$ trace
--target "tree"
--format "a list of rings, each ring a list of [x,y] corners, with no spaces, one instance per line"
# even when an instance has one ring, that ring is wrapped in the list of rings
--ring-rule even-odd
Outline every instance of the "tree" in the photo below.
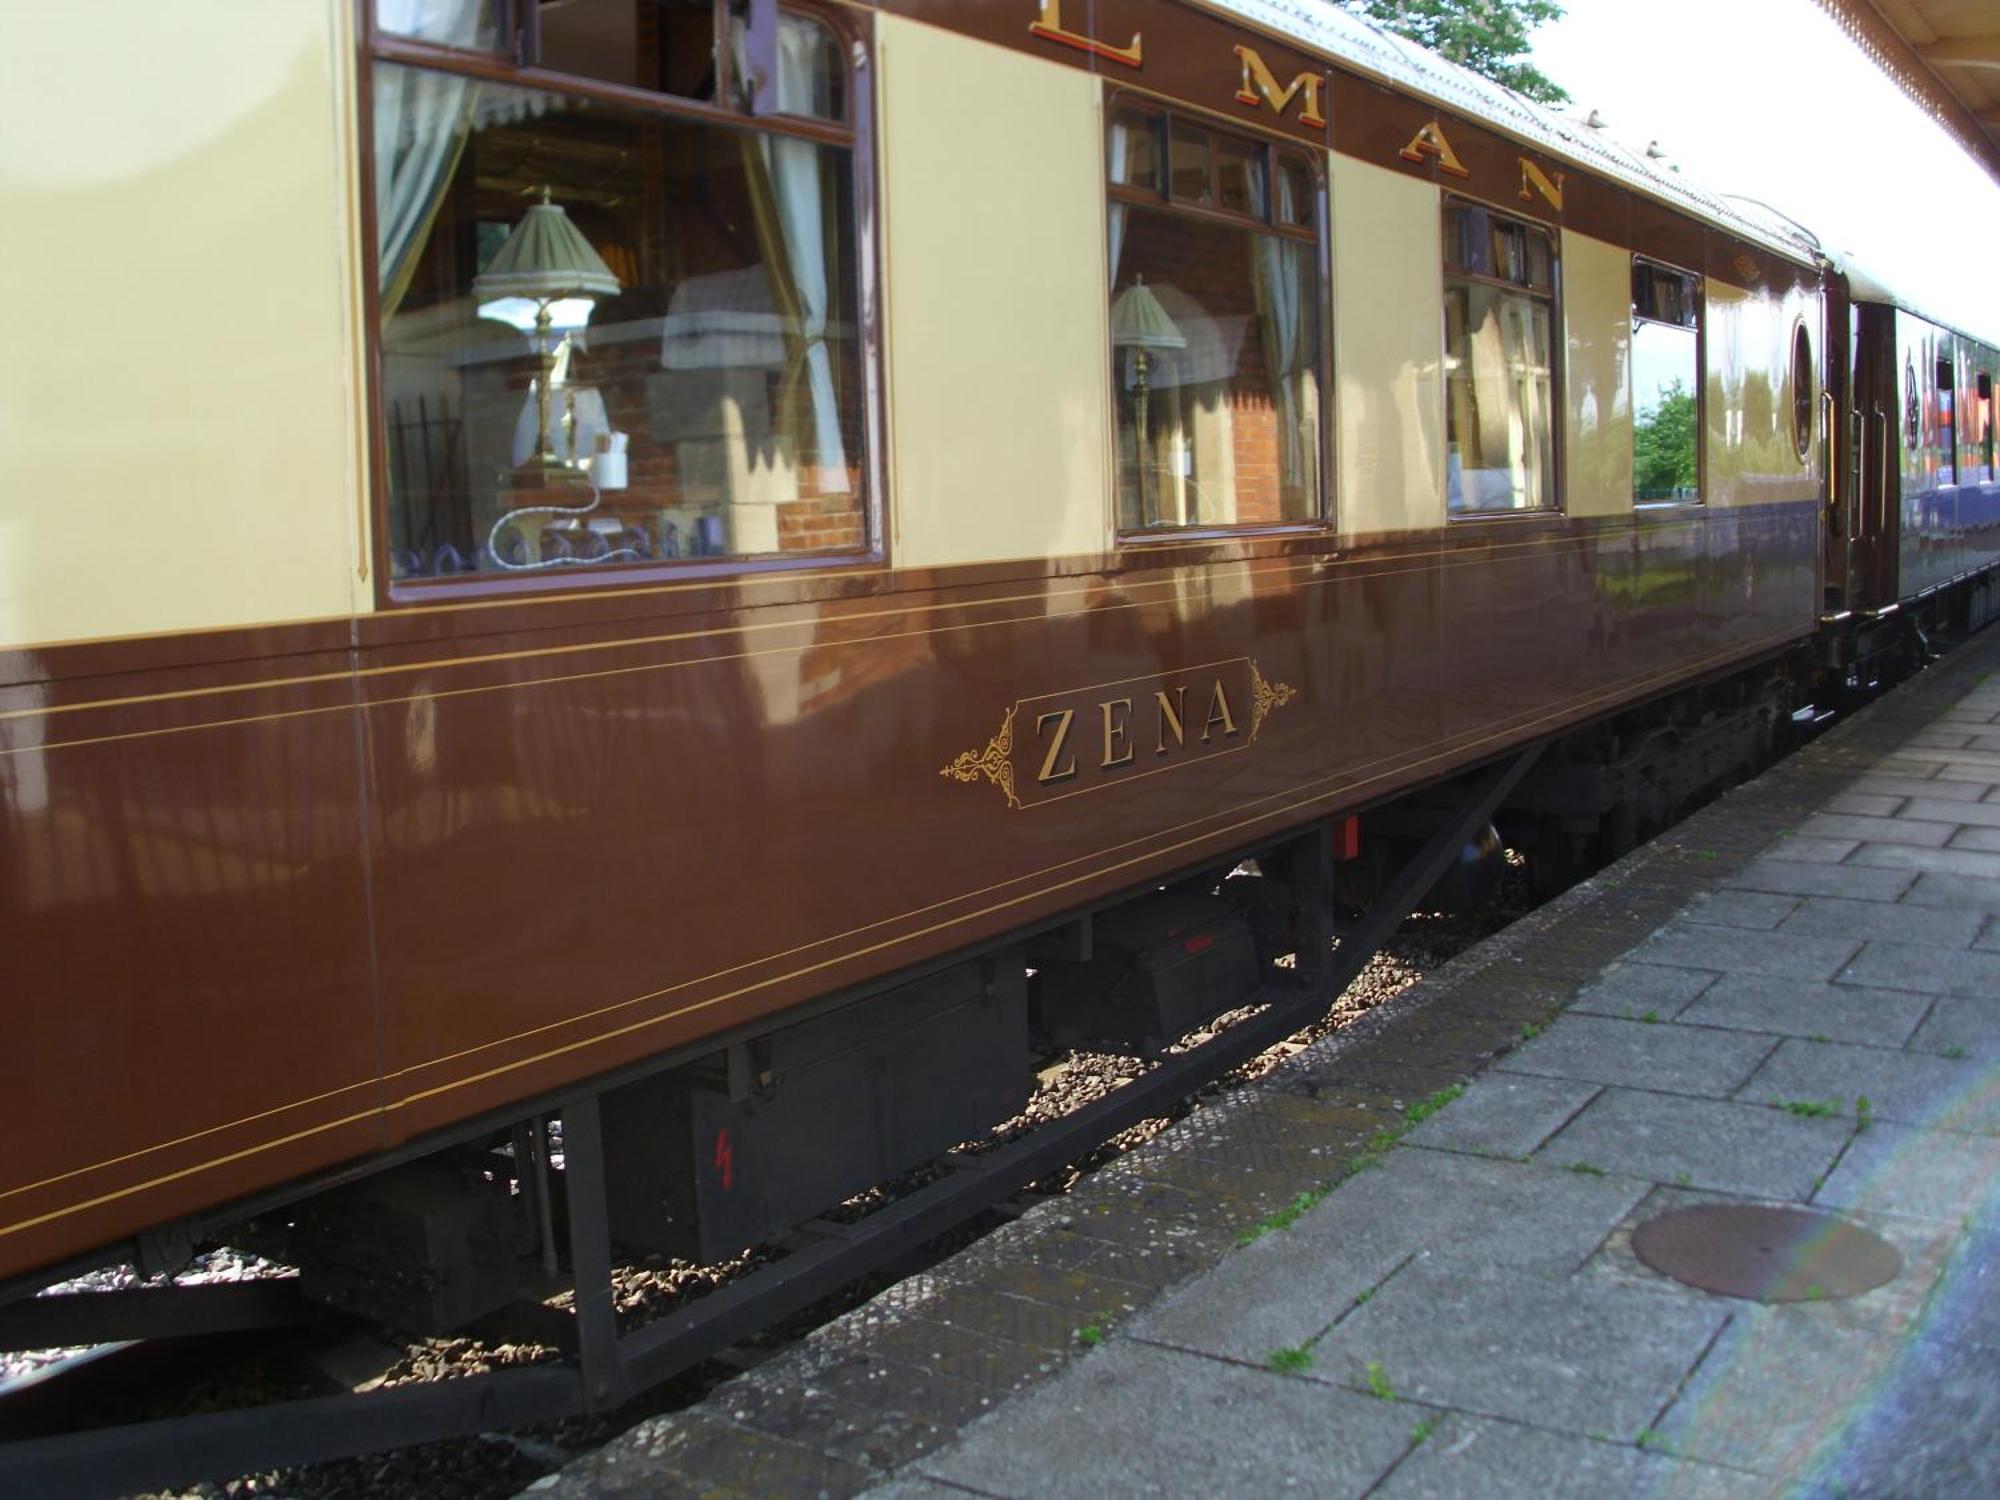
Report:
[[[1695,397],[1680,380],[1674,380],[1662,390],[1656,406],[1639,411],[1634,428],[1634,498],[1649,501],[1691,498],[1696,494],[1699,481]]]
[[[1555,0],[1340,0],[1346,9],[1536,101],[1548,104],[1567,103],[1569,94],[1531,64],[1520,60],[1530,49],[1529,34],[1535,27],[1563,16],[1562,6]]]

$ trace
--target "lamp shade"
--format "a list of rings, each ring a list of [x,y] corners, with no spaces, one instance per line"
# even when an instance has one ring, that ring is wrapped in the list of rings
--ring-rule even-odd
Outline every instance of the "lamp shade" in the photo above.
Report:
[[[612,296],[621,290],[618,279],[559,205],[551,203],[545,188],[542,202],[531,205],[483,273],[474,278],[473,293],[483,303],[515,295],[539,300],[586,295]]]
[[[1188,341],[1140,277],[1114,300],[1111,311],[1111,338],[1114,348],[1184,349]]]

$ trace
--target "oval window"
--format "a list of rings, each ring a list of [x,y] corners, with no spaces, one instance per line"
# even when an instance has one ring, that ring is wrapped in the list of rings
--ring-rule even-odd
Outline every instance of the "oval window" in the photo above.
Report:
[[[1813,429],[1814,377],[1811,342],[1806,326],[1802,321],[1794,329],[1791,376],[1795,451],[1802,461],[1807,459],[1810,451]]]

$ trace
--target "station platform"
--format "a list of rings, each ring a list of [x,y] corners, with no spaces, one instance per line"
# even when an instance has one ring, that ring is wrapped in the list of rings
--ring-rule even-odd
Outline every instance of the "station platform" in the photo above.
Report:
[[[2000,632],[1990,630],[1768,773],[1451,963],[1394,1001],[932,1270],[887,1292],[682,1412],[654,1419],[536,1486],[533,1495],[1074,1496],[1304,1492],[1327,1496],[1946,1496],[2000,1494]],[[1769,1213],[1747,1235],[1728,1217],[1668,1217],[1693,1207],[1828,1210],[1817,1224]]]

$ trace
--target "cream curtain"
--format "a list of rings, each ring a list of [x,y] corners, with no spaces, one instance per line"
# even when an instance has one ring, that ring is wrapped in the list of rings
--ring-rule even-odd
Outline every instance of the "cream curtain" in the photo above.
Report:
[[[468,134],[473,86],[464,79],[424,70],[384,65],[374,72],[374,127],[379,283],[383,321],[393,315],[408,287],[414,265],[457,164]],[[480,0],[378,0],[378,15],[383,28],[451,45],[470,47],[475,43]]]

